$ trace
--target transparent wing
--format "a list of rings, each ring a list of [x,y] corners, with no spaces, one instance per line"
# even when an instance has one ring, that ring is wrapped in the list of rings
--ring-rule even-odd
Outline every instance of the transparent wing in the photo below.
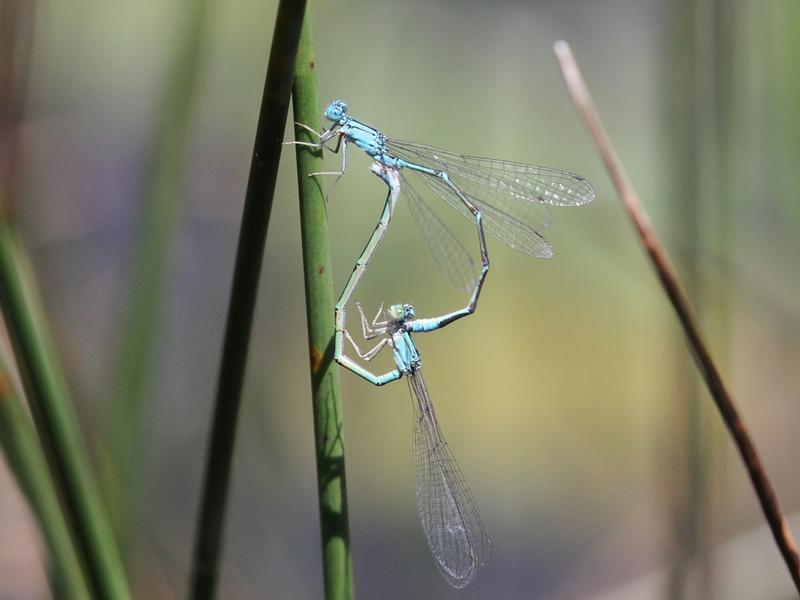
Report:
[[[441,433],[420,369],[407,376],[415,410],[414,441],[414,465],[418,511],[428,544],[440,571],[449,584],[457,588],[465,587],[474,577],[478,568],[486,562],[491,550],[491,541],[484,526],[476,503]]]
[[[396,140],[387,140],[387,146],[391,153],[401,158],[443,170],[453,177],[463,180],[463,189],[472,194],[476,187],[519,200],[524,200],[556,206],[577,206],[591,202],[596,195],[590,183],[582,176],[552,168],[532,165],[517,162],[463,155],[425,145]]]
[[[450,282],[458,289],[471,294],[479,278],[479,273],[469,252],[460,242],[412,186],[407,177],[403,177],[401,191],[405,194],[407,206],[440,270]]]
[[[552,248],[539,233],[551,224],[550,206],[578,206],[592,201],[595,196],[593,186],[581,176],[560,170],[514,162],[463,155],[423,145],[389,139],[387,146],[390,153],[404,160],[446,172],[458,188],[489,217],[485,224],[487,231],[511,247],[530,255],[545,258],[553,255]],[[457,207],[458,197],[452,198],[452,191],[437,178],[423,176],[423,181],[462,213],[469,211]]]
[[[550,258],[554,254],[552,246],[537,230],[548,228],[550,221],[550,211],[547,206],[539,205],[535,207],[536,213],[532,211],[528,216],[529,221],[534,221],[536,228],[525,222],[521,221],[502,209],[486,203],[481,199],[461,190],[483,215],[484,230],[511,248],[538,258]],[[457,211],[470,220],[474,220],[474,216],[450,187],[441,179],[413,171],[409,171]]]

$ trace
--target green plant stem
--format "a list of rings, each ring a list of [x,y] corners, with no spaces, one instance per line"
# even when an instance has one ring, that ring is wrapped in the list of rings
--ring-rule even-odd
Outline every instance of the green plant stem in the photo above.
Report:
[[[115,600],[129,596],[122,564],[100,500],[82,441],[77,420],[49,333],[30,267],[11,219],[9,198],[16,190],[19,154],[16,142],[23,111],[33,26],[33,10],[29,3],[4,2],[0,7],[0,28],[2,32],[2,57],[0,61],[0,208],[0,305],[39,438],[39,456],[34,456],[34,437],[21,429],[3,434],[7,450],[12,441],[25,444],[25,453],[17,456],[28,458],[16,471],[21,481],[26,478],[29,497],[38,516],[53,556],[55,575],[64,586],[63,593],[69,597],[83,597],[87,585],[92,597]],[[83,581],[72,571],[77,560],[82,570]],[[46,460],[52,480],[44,477],[47,473],[41,464],[42,457]],[[5,409],[13,411],[14,400],[9,398]],[[72,542],[64,531],[65,525],[71,530]],[[77,558],[70,558],[67,546],[71,547]],[[55,499],[60,499],[61,507],[54,506]],[[14,424],[24,428],[18,418]],[[60,584],[54,593],[61,594]]]
[[[297,145],[297,164],[308,333],[322,544],[325,597],[329,600],[352,599],[353,591],[346,494],[346,486],[339,373],[333,360],[334,336],[333,285],[325,197],[317,179],[308,174],[322,170],[321,151]],[[297,59],[293,92],[293,109],[295,120],[318,130],[318,104],[310,9],[307,9]],[[313,141],[307,131],[296,126],[295,133],[297,141]]]
[[[220,547],[240,401],[258,284],[287,116],[301,27],[305,8],[305,0],[281,0],[278,9],[258,122],[238,244],[218,381],[212,427],[195,542],[190,593],[192,598],[213,598],[218,576]]]
[[[0,441],[9,464],[38,521],[48,552],[50,562],[48,571],[52,593],[56,598],[73,599],[89,598],[89,592],[82,572],[79,558],[70,535],[69,529],[60,505],[56,490],[50,477],[44,452],[22,401],[11,379],[9,370],[4,358],[0,352]]]
[[[122,564],[104,508],[100,500],[80,433],[77,419],[45,320],[38,293],[20,242],[9,220],[8,212],[0,201],[0,301],[37,428],[77,543],[88,582],[94,597],[108,599],[128,598],[129,594]]]
[[[142,231],[134,264],[132,294],[128,300],[114,385],[108,436],[105,447],[110,454],[104,466],[104,482],[113,524],[121,547],[125,548],[134,519],[140,466],[146,457],[143,426],[149,407],[146,383],[160,322],[160,308],[169,247],[180,212],[180,201],[187,133],[195,100],[198,74],[202,69],[209,0],[191,0],[179,16],[183,29],[176,46],[177,51],[155,133],[158,137],[152,154],[144,205]]]

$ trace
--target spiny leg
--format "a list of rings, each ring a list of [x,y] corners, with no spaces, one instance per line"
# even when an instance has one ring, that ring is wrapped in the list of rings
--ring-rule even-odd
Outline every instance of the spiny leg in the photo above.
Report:
[[[328,141],[338,135],[340,135],[336,126],[330,128],[322,131],[321,133],[316,131],[316,130],[305,124],[295,121],[295,125],[318,138],[319,140],[318,147],[325,145]],[[340,140],[337,140],[337,144],[335,148],[324,146],[335,153],[338,151]],[[310,144],[306,142],[297,142],[301,144]]]
[[[366,352],[363,353],[352,337],[348,330],[344,330],[344,335],[351,344],[361,358],[370,362],[377,355],[388,342],[388,338],[384,338],[378,342],[375,346]]]
[[[375,318],[372,322],[372,327],[370,327],[366,316],[359,302],[357,300],[355,303],[360,313],[362,327],[363,337],[368,340],[373,339],[373,338],[386,332],[385,326],[388,322],[376,322],[383,310],[383,303],[381,303]]]
[[[347,143],[342,136],[340,136],[335,150],[328,148],[334,153],[338,152],[339,147],[341,147],[342,153],[342,160],[341,169],[338,171],[332,171],[314,172],[309,174],[309,177],[321,175],[335,175],[336,178],[328,191],[333,188],[346,171]]]
[[[353,339],[348,330],[343,327],[344,323],[342,321],[342,330],[337,326],[336,334],[337,338],[337,346],[335,352],[335,359],[338,363],[371,383],[375,385],[380,386],[398,379],[402,377],[402,373],[398,368],[382,374],[374,373],[344,354],[340,341],[342,337],[347,339],[361,358],[365,360],[370,361],[382,350],[389,341],[389,337],[385,337],[381,340],[373,348],[363,353],[359,347]],[[344,314],[344,309],[342,312],[337,314]]]
[[[336,146],[333,148],[326,147],[334,153],[338,153],[340,146],[342,151],[342,163],[340,171],[322,172],[314,172],[309,174],[308,177],[319,176],[328,176],[332,175],[336,176],[334,180],[327,188],[324,193],[324,197],[326,204],[330,195],[334,188],[346,171],[347,151],[347,143],[343,134],[339,134]]]
[[[341,142],[341,134],[334,128],[322,131],[322,133],[318,132],[306,124],[295,122],[295,125],[318,138],[319,142],[305,142],[296,140],[284,142],[281,145],[298,145],[320,149],[324,148],[329,150],[334,153],[338,153]],[[335,148],[328,146],[327,142],[339,134]]]
[[[323,147],[323,144],[316,142],[305,142],[293,140],[291,141],[282,142],[282,145],[294,145],[299,146],[310,147],[315,149],[319,149]]]
[[[356,362],[342,353],[337,353],[336,360],[339,364],[355,373],[364,379],[375,385],[380,386],[398,379],[402,377],[402,373],[399,369],[395,369],[382,374],[376,374]],[[360,357],[368,361],[372,360],[388,342],[388,338],[382,339],[375,347],[364,353],[362,353],[347,330],[343,330],[343,336],[347,338],[353,346]]]
[[[313,128],[303,123],[295,121],[294,124],[307,132],[316,136],[319,140],[326,134],[328,130],[324,130],[320,133]]]
[[[379,327],[388,325],[388,321],[377,321],[383,313],[384,305],[383,301],[381,303],[375,317],[372,322],[372,327]]]

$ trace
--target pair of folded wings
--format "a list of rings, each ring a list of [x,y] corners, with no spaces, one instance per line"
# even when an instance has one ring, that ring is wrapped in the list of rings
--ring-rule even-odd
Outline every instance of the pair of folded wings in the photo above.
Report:
[[[386,147],[391,154],[408,162],[445,172],[458,189],[481,211],[485,231],[513,249],[537,258],[553,257],[553,247],[540,233],[552,223],[551,206],[579,206],[592,201],[596,195],[590,183],[580,176],[561,170],[521,163],[461,155],[432,147],[403,141],[389,140]],[[411,183],[412,179],[418,181],[471,221],[475,218],[458,196],[442,178],[406,168],[401,171],[401,192],[439,268],[450,282],[459,289],[470,292],[474,289],[479,273],[470,254],[429,206]]]

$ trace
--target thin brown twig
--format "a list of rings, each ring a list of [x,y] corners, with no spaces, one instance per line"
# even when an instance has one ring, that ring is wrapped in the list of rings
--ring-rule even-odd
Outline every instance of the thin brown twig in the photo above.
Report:
[[[633,187],[625,174],[592,101],[591,96],[570,48],[565,42],[559,41],[553,47],[565,82],[577,111],[585,123],[627,212],[650,258],[665,291],[670,300],[688,339],[690,349],[701,374],[739,451],[770,528],[796,587],[800,593],[800,557],[792,534],[766,471],[749,432],[713,360],[696,324],[690,303],[664,248],[653,229],[650,220]]]

